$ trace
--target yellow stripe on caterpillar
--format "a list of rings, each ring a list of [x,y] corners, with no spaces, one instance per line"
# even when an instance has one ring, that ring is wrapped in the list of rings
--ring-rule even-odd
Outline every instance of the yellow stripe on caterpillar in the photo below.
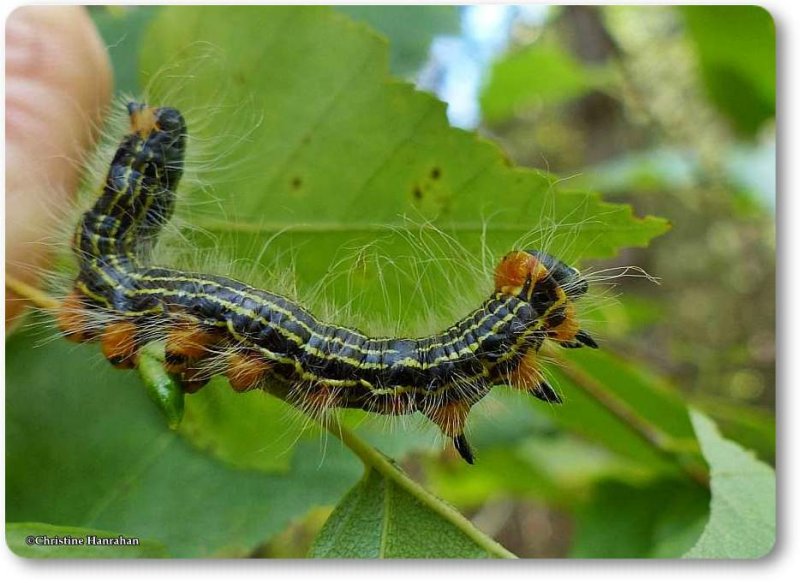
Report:
[[[136,103],[128,105],[133,131],[122,140],[109,170],[101,196],[81,218],[72,244],[80,266],[73,293],[58,318],[66,337],[79,341],[90,341],[94,335],[80,332],[94,313],[104,354],[116,366],[133,366],[142,342],[166,341],[166,366],[179,377],[187,393],[197,391],[215,374],[225,374],[236,392],[268,387],[277,382],[287,386],[290,400],[305,410],[319,415],[332,407],[360,408],[394,416],[421,411],[437,424],[467,462],[473,463],[473,455],[463,433],[470,408],[487,394],[493,385],[509,382],[548,402],[560,402],[560,397],[545,384],[537,354],[545,339],[571,346],[597,346],[579,325],[575,301],[587,291],[587,281],[574,269],[540,250],[516,250],[503,257],[495,269],[494,289],[478,308],[437,334],[419,338],[372,337],[352,328],[323,323],[293,300],[225,277],[182,272],[149,265],[149,249],[173,211],[176,189],[182,174],[187,135],[185,120],[177,110],[167,107],[152,108]]]

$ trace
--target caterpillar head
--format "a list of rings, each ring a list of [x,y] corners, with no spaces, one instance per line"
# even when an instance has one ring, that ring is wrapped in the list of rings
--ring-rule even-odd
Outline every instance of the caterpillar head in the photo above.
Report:
[[[535,250],[511,251],[501,260],[495,272],[495,287],[498,292],[516,296],[529,301],[546,280],[551,280],[550,287],[554,284],[563,291],[568,298],[574,300],[585,294],[588,289],[588,284],[578,270],[543,252]]]
[[[151,107],[143,103],[129,102],[127,107],[131,122],[132,131],[145,139],[155,132],[163,132],[176,138],[185,135],[187,130],[184,118],[177,109],[169,107]]]
[[[187,127],[184,118],[177,109],[169,107],[151,107],[141,103],[131,102],[127,105],[130,118],[133,138],[143,144],[141,151],[146,154],[141,163],[161,165],[164,169],[163,179],[167,188],[175,188],[182,175],[187,133]]]
[[[588,291],[588,282],[581,275],[579,271],[546,253],[535,250],[511,251],[501,261],[495,271],[495,288],[496,292],[515,296],[531,304],[535,308],[535,313],[545,321],[543,328],[547,330],[550,337],[565,346],[574,347],[583,345],[595,348],[597,344],[586,332],[580,329],[574,302]]]

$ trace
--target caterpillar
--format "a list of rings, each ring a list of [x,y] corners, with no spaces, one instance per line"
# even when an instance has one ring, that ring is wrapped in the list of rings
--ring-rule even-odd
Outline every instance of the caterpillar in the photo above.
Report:
[[[117,146],[100,197],[81,217],[71,242],[78,263],[78,275],[57,316],[58,327],[68,339],[79,342],[99,341],[103,356],[116,368],[135,367],[141,347],[153,341],[165,342],[165,369],[177,377],[184,392],[198,391],[213,374],[225,374],[234,391],[262,390],[276,383],[286,388],[285,398],[305,410],[318,413],[334,408],[356,408],[387,415],[402,415],[420,411],[436,424],[466,462],[474,463],[473,452],[464,434],[468,412],[495,385],[508,384],[552,404],[562,400],[541,374],[539,351],[546,339],[567,347],[598,347],[590,335],[580,327],[575,302],[588,291],[588,282],[576,269],[538,250],[515,250],[505,255],[495,268],[493,292],[474,310],[442,332],[418,338],[370,337],[357,330],[320,321],[306,309],[287,297],[255,288],[234,279],[149,265],[151,251],[162,228],[172,216],[188,138],[186,121],[177,109],[128,103],[131,130]]]

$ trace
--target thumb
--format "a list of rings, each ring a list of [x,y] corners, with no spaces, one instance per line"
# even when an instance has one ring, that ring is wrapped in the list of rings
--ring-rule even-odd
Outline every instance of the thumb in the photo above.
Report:
[[[82,7],[48,6],[19,8],[10,15],[6,23],[6,273],[35,286],[39,281],[41,272],[49,262],[48,239],[57,230],[58,210],[65,208],[79,184],[81,161],[94,142],[96,130],[111,93],[111,71],[107,52],[86,10]],[[6,324],[22,311],[24,303],[6,290]]]

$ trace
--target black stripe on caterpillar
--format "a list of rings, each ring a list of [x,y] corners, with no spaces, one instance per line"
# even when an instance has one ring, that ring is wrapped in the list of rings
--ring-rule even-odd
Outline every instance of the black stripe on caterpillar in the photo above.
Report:
[[[588,284],[577,270],[538,250],[511,251],[496,266],[493,292],[474,311],[440,333],[418,338],[370,337],[352,328],[324,323],[290,299],[226,277],[181,271],[148,265],[150,251],[161,228],[173,215],[176,189],[182,175],[187,136],[185,120],[177,109],[132,103],[128,107],[133,130],[121,142],[112,161],[101,197],[81,218],[72,243],[80,268],[72,292],[58,314],[59,326],[67,337],[79,342],[99,339],[104,356],[116,367],[135,367],[139,349],[151,341],[166,341],[165,367],[179,376],[184,390],[191,393],[204,385],[212,373],[225,372],[233,389],[241,391],[281,384],[289,401],[315,414],[333,407],[357,408],[392,416],[420,411],[437,424],[466,461],[473,464],[473,455],[463,433],[469,409],[497,384],[509,384],[550,403],[561,403],[560,397],[544,379],[537,355],[546,338],[568,347],[598,347],[589,334],[580,328],[574,301],[586,293]],[[100,325],[89,325],[87,314],[103,314]]]

